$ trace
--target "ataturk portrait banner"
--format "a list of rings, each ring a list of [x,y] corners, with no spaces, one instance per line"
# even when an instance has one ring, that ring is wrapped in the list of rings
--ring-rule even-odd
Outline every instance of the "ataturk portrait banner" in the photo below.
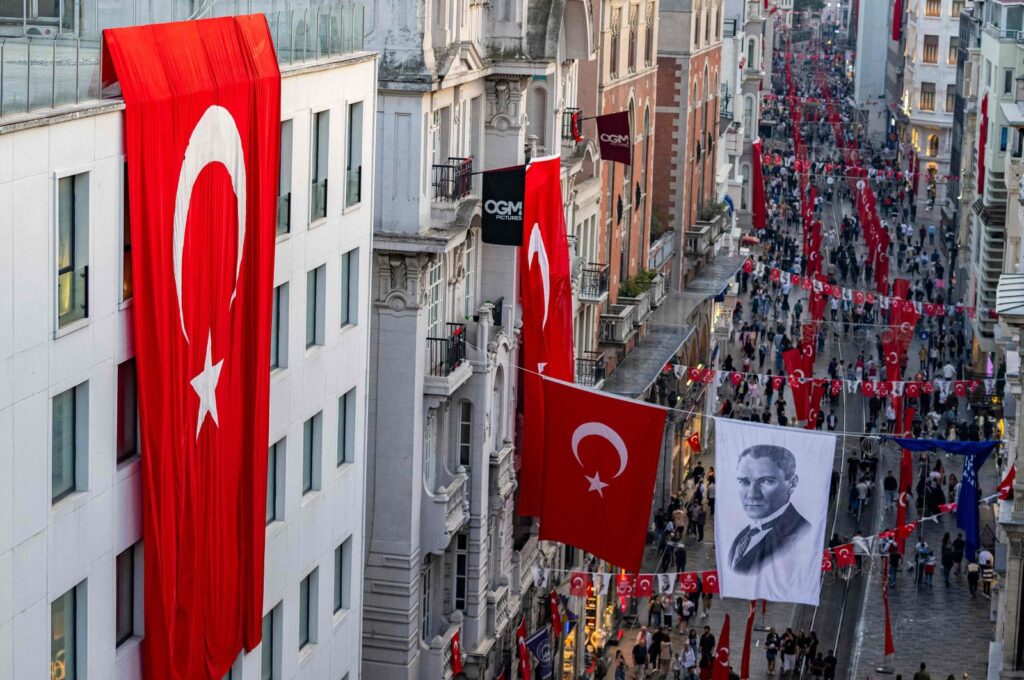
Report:
[[[720,587],[723,596],[749,600],[756,599],[818,605],[820,592],[821,556],[826,524],[829,489],[836,437],[831,434],[716,418],[716,459],[715,536]]]

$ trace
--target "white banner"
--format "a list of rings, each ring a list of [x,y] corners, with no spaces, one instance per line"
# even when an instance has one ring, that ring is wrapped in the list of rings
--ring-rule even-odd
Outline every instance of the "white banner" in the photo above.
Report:
[[[718,569],[722,596],[749,600],[758,599],[818,605],[820,592],[821,558],[824,542],[829,489],[836,439],[833,434],[716,418],[716,458],[715,537]]]

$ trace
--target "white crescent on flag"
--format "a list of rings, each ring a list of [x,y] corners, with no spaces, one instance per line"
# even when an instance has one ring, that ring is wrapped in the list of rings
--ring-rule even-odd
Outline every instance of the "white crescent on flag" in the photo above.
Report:
[[[542,324],[542,328],[546,327],[546,322],[548,317],[550,294],[550,271],[549,260],[543,240],[539,224],[535,223],[532,228],[528,248],[528,261],[532,270],[535,256],[541,271],[544,301],[544,310]]]
[[[173,267],[181,327],[186,341],[190,343],[184,320],[182,301],[182,267],[187,218],[194,186],[203,169],[211,163],[221,163],[227,170],[235,193],[238,239],[234,288],[229,303],[233,303],[237,293],[237,282],[244,248],[246,228],[246,169],[243,148],[237,126],[230,112],[224,107],[212,105],[204,113],[191,132],[179,175],[175,200],[173,227]]]

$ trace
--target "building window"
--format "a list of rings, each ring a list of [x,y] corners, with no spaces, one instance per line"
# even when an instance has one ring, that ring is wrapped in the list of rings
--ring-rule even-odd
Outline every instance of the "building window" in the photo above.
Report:
[[[941,13],[941,0],[926,0],[925,15],[931,17],[938,17]]]
[[[432,564],[432,557],[429,553],[424,559],[420,574],[421,618],[421,637],[423,641],[429,642],[432,636],[433,627],[431,622],[432,616],[431,570]]]
[[[453,605],[454,609],[465,611],[468,579],[469,554],[468,547],[468,535],[464,532],[460,532],[456,537],[454,573]]]
[[[924,63],[935,64],[938,62],[938,46],[939,38],[935,35],[925,35],[924,37],[922,59]]]
[[[52,502],[55,503],[80,488],[80,481],[78,471],[80,465],[85,469],[88,439],[87,425],[88,413],[88,383],[83,383],[55,396],[52,401]]]
[[[468,318],[472,317],[475,312],[476,278],[475,273],[475,240],[471,231],[467,235],[464,256],[465,279],[464,316]],[[499,314],[502,310],[498,310]]]
[[[1005,152],[1008,146],[1008,127],[1004,126],[1000,128],[1000,152]]]
[[[443,287],[444,283],[442,258],[438,258],[430,264],[427,275],[427,333],[428,337],[442,338],[443,314]]]
[[[266,518],[265,522],[268,526],[273,522],[283,518],[283,495],[279,491],[284,489],[281,478],[286,458],[286,439],[282,438],[268,448],[266,507],[265,514]]]
[[[947,64],[955,66],[958,62],[958,54],[960,42],[959,37],[954,36],[949,38],[949,44],[947,58]]]
[[[337,547],[334,554],[334,614],[351,607],[350,585],[351,581],[351,546],[352,540],[350,536]]]
[[[609,56],[609,74],[612,79],[618,77],[619,67],[620,38],[621,24],[621,7],[613,7],[611,15]]]
[[[345,464],[354,462],[355,446],[356,412],[356,387],[339,397],[338,451],[337,456],[337,465]]]
[[[363,113],[363,102],[358,102],[348,105],[348,143],[346,165],[346,206],[352,206],[361,202],[362,157]]]
[[[340,297],[341,305],[341,326],[358,324],[359,294],[359,249],[355,248],[341,255],[341,293]]]
[[[639,11],[639,4],[634,4],[630,6],[629,17],[628,68],[628,73],[634,73],[636,69],[638,29]]]
[[[919,108],[924,111],[934,111],[935,103],[935,84],[924,82],[921,84]]]
[[[945,110],[948,112],[953,112],[955,107],[956,91],[956,86],[952,84],[947,85]]]
[[[951,10],[950,15],[954,17],[958,17],[963,9],[964,5],[964,0],[952,0],[951,6]]]
[[[136,379],[136,364],[134,358],[117,365],[117,439],[116,444],[117,462],[121,463],[135,456],[138,452],[138,413]]]
[[[287,336],[289,311],[288,307],[289,293],[289,283],[284,283],[273,289],[270,354],[270,368],[285,368],[287,364]]]
[[[279,192],[277,204],[277,216],[276,231],[277,235],[289,233],[291,216],[291,190],[293,131],[293,124],[291,120],[281,122],[280,129],[280,149],[279,182]]]
[[[655,2],[648,2],[646,7],[645,46],[645,63],[648,67],[653,64],[654,44],[654,29],[657,16]]]
[[[132,545],[117,556],[115,562],[115,640],[118,647],[133,637],[135,628],[135,553],[138,545]]]
[[[80,606],[79,594],[84,588],[84,582],[64,593],[51,603],[51,662],[50,677],[66,680],[74,680],[80,676],[78,648],[78,622],[83,619],[84,606]]]
[[[307,272],[306,323],[306,348],[325,343],[324,329],[325,307],[324,303],[326,275],[326,264]]]
[[[472,413],[473,405],[469,400],[465,400],[460,403],[459,410],[459,421],[457,449],[459,458],[458,463],[463,466],[469,468],[472,458]]]
[[[280,666],[280,652],[278,648],[279,621],[281,614],[281,605],[280,603],[263,617],[262,628],[261,657],[261,680],[277,680],[281,677]]]
[[[328,161],[330,111],[323,111],[314,114],[313,119],[312,143],[311,147],[312,155],[311,163],[312,167],[311,208],[311,221],[326,217],[327,207]]]
[[[127,301],[133,297],[133,276],[131,252],[132,248],[130,222],[130,198],[128,180],[128,168],[126,162],[123,167],[123,183],[122,187],[123,197],[122,208],[123,212],[122,221],[122,301]]]
[[[424,422],[423,458],[424,478],[427,489],[430,493],[434,493],[435,489],[436,471],[436,444],[437,430],[436,409],[429,409]]]
[[[1013,93],[1014,75],[1014,69],[1004,69],[1002,95],[1008,95]]]
[[[934,157],[939,155],[939,139],[938,135],[933,135],[928,136],[928,142],[927,155]]]
[[[57,302],[58,328],[88,316],[88,249],[89,205],[89,173],[80,174],[60,178],[58,182],[58,218],[57,263],[58,289]]]
[[[303,465],[302,492],[305,494],[320,488],[319,464],[322,444],[322,412],[319,412],[304,422],[303,449]]]
[[[299,597],[299,642],[298,646],[300,650],[316,642],[316,595],[318,571],[316,567],[310,574],[301,581]]]

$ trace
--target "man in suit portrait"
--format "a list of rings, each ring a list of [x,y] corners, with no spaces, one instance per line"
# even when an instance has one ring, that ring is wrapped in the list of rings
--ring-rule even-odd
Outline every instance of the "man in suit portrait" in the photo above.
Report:
[[[764,565],[786,553],[787,549],[795,545],[803,535],[811,529],[811,525],[789,501],[799,482],[796,472],[796,459],[790,450],[777,445],[759,444],[743,450],[739,457],[736,473],[743,509],[750,522],[734,539],[730,548],[729,561],[733,571],[745,574],[758,571]]]

